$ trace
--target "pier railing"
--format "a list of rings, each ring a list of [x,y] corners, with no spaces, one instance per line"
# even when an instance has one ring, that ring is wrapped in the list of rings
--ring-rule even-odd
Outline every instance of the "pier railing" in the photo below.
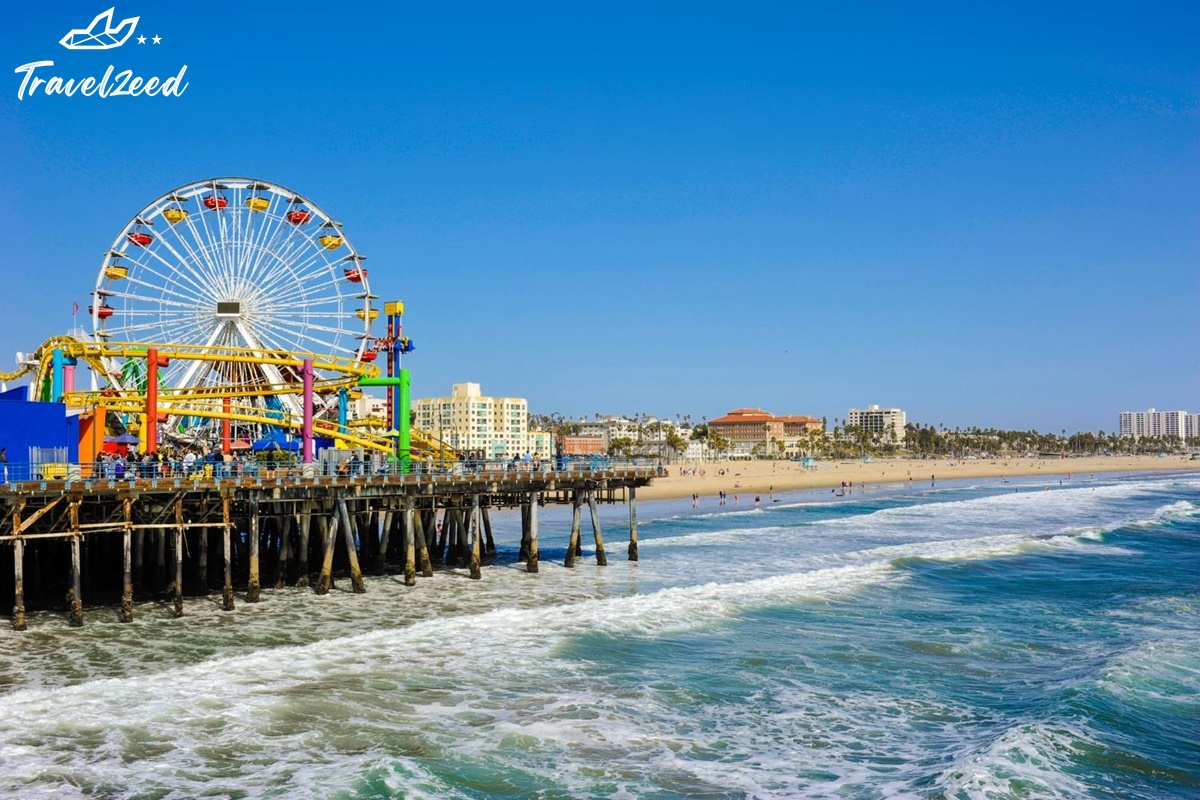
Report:
[[[157,485],[163,481],[177,486],[185,482],[231,482],[235,484],[260,484],[265,480],[286,482],[319,481],[325,484],[374,482],[441,482],[483,480],[549,479],[557,476],[577,478],[633,477],[646,478],[661,477],[667,473],[661,462],[653,459],[579,459],[534,461],[466,460],[442,463],[418,460],[403,465],[391,460],[345,457],[340,450],[336,456],[307,464],[281,460],[236,459],[230,462],[219,460],[198,460],[192,463],[180,460],[146,461],[109,460],[94,462],[0,463],[0,483],[11,492],[44,484]]]

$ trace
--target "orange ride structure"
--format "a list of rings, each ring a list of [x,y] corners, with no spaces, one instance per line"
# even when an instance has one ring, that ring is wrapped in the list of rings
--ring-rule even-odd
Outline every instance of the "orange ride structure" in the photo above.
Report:
[[[409,378],[400,357],[414,348],[402,331],[403,302],[386,303],[386,332],[378,337],[371,332],[380,312],[363,260],[336,221],[310,199],[280,185],[250,178],[214,178],[188,184],[165,193],[131,217],[104,254],[88,308],[91,332],[51,338],[29,356],[15,373],[0,374],[0,382],[31,374],[30,399],[56,401],[82,411],[80,462],[94,461],[109,413],[122,414],[139,433],[141,451],[152,453],[163,443],[230,450],[233,440],[299,434],[302,462],[312,462],[315,438],[333,439],[337,446],[385,452],[406,465],[413,456],[454,454],[427,434],[409,430]],[[348,423],[347,406],[350,395],[365,386],[387,386],[391,428],[377,433]],[[74,371],[82,361],[92,370],[92,390],[78,391]],[[386,376],[375,362],[383,354]]]

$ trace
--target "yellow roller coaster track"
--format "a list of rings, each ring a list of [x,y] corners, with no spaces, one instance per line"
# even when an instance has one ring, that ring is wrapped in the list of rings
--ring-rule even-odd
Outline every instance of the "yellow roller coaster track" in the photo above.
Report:
[[[50,338],[31,354],[30,361],[13,373],[0,373],[0,381],[14,380],[35,371],[35,385],[40,385],[48,377],[54,349],[61,349],[64,355],[83,360],[99,375],[110,376],[110,367],[103,360],[115,358],[132,359],[144,358],[148,349],[154,348],[162,358],[226,363],[268,364],[299,369],[305,359],[312,359],[314,371],[334,375],[314,380],[314,392],[321,393],[354,388],[360,377],[375,377],[380,373],[378,367],[354,359],[318,354],[220,346],[163,345],[85,341],[68,336]],[[303,422],[284,412],[231,402],[228,412],[222,407],[226,397],[232,399],[298,393],[299,387],[293,384],[244,387],[199,387],[188,389],[161,388],[159,395],[159,413],[177,416],[225,419],[276,426],[299,431]],[[90,408],[100,406],[117,413],[142,414],[146,411],[144,393],[134,390],[111,388],[95,392],[72,392],[63,394],[63,402],[73,408]],[[344,428],[325,420],[314,420],[314,433],[346,444],[389,453],[395,450],[395,439],[358,429]],[[413,430],[411,442],[413,454],[454,457],[457,453],[444,443],[422,431]]]

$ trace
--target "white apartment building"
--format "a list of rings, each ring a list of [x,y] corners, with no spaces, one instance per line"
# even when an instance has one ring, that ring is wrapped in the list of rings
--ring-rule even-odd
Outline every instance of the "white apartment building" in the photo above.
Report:
[[[364,392],[361,396],[347,403],[347,417],[352,420],[360,420],[375,417],[387,421],[390,415],[387,407],[386,398],[375,397]]]
[[[528,452],[546,459],[554,455],[552,446],[548,444],[549,434],[531,436],[528,426],[528,404],[525,398],[483,396],[478,383],[460,383],[452,385],[452,394],[448,397],[416,399],[413,404],[416,426],[462,452],[489,459],[505,459]]]
[[[905,441],[906,435],[905,427],[906,423],[906,416],[903,410],[896,408],[884,409],[877,405],[871,405],[864,409],[849,409],[847,421],[849,425],[860,427],[869,432],[880,434],[885,442],[901,444]]]
[[[1182,439],[1200,436],[1200,416],[1183,411],[1161,411],[1151,408],[1144,412],[1120,412],[1118,419],[1118,432],[1120,436],[1128,436],[1136,439],[1143,437],[1165,437]]]

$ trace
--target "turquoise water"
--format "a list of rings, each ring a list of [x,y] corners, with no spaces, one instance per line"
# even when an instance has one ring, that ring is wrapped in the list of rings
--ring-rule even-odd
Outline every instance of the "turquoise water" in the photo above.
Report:
[[[189,599],[184,619],[172,620],[165,605],[141,604],[134,625],[118,625],[113,609],[90,609],[84,629],[69,629],[61,615],[33,615],[26,634],[0,631],[0,794],[25,797],[264,797],[1151,798],[1200,796],[1200,476],[1133,477],[1081,481],[980,482],[917,492],[884,488],[834,500],[818,492],[779,494],[761,510],[669,502],[641,504],[641,563],[625,562],[626,508],[603,510],[610,566],[600,570],[588,556],[572,571],[561,567],[568,517],[561,510],[543,509],[542,573],[530,576],[514,563],[516,522],[510,514],[497,520],[501,561],[473,583],[461,572],[442,572],[409,590],[391,577],[369,580],[367,595],[352,595],[344,581],[326,598],[304,590],[265,591],[263,603],[222,613],[216,599]]]

